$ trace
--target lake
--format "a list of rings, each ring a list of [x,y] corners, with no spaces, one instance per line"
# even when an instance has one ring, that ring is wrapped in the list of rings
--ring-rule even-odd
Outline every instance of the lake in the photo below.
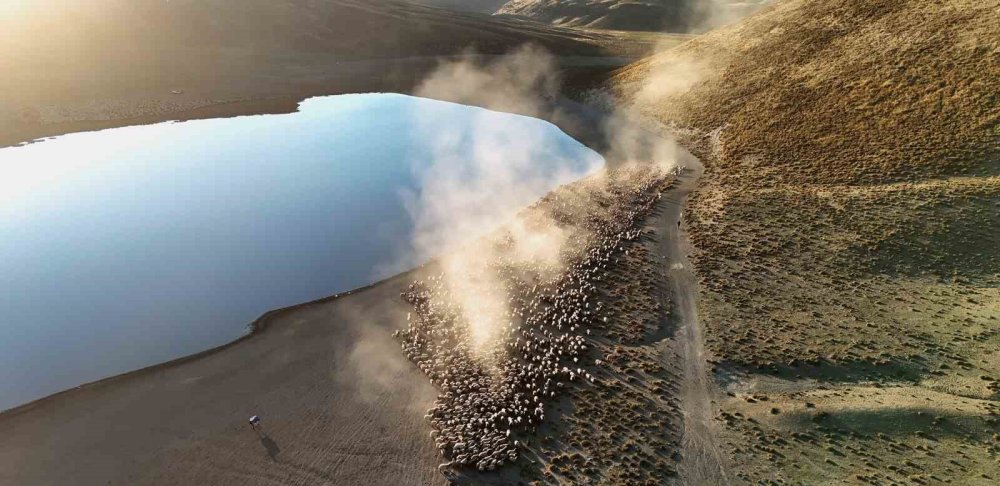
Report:
[[[77,385],[211,348],[240,337],[261,313],[360,287],[422,262],[459,237],[471,238],[496,226],[554,187],[579,178],[603,165],[601,157],[545,121],[472,107],[394,94],[323,96],[301,102],[298,113],[163,123],[65,135],[0,150],[0,410]]]

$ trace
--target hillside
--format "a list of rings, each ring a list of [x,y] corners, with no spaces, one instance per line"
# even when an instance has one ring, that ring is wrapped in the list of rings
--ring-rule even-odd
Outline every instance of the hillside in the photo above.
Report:
[[[51,134],[93,127],[71,125],[75,122],[156,117],[231,102],[356,91],[389,90],[404,91],[436,64],[435,56],[460,54],[471,48],[483,54],[501,54],[525,43],[535,43],[561,56],[619,55],[627,42],[601,34],[587,33],[527,21],[448,11],[413,4],[384,1],[233,0],[93,0],[69,3],[39,0],[6,9],[0,20],[0,72],[0,145]]]
[[[613,0],[575,0],[567,1],[545,0],[512,0],[497,10],[497,14],[516,15],[554,24],[623,30],[635,30],[681,32],[686,30],[689,14],[685,0],[659,0],[640,2]]]
[[[600,29],[681,33],[704,30],[746,16],[758,7],[762,0],[740,2],[726,0],[518,0],[511,0],[495,11],[499,14],[519,16],[557,25],[584,27]]]
[[[996,461],[1000,386],[1000,271],[996,222],[1000,220],[1000,63],[1000,12],[997,2],[935,1],[785,0],[736,25],[703,36],[620,71],[611,82],[612,89],[647,116],[677,128],[706,165],[706,172],[684,215],[695,249],[692,256],[701,285],[699,312],[724,398],[718,416],[736,466],[744,480],[895,482],[986,484],[1000,476]]]
[[[202,354],[82,386],[0,415],[0,484],[40,483],[457,484],[996,484],[1000,477],[1000,50],[1000,0],[775,0],[741,22],[695,37],[593,29],[695,30],[731,19],[725,11],[679,1],[513,0],[497,16],[449,11],[451,0],[169,0],[39,0],[0,21],[0,145],[44,134],[167,119],[286,110],[304,96],[355,91],[408,91],[445,57],[473,48],[492,56],[529,42],[543,46],[587,81],[602,78],[638,48],[656,43],[666,50],[614,72],[606,86],[648,131],[571,102],[542,114],[606,156],[610,169],[556,189],[499,232],[416,270],[368,287],[263,315],[247,338]],[[502,67],[476,73],[480,81],[423,92],[471,104],[480,98],[508,98],[497,78],[521,76]],[[464,311],[467,298],[480,321],[500,323],[484,347]],[[669,173],[616,164],[668,155]],[[264,416],[265,430],[254,432],[244,422],[252,413]],[[569,80],[561,94],[578,95],[587,87]],[[648,134],[675,134],[684,150]],[[704,172],[687,158],[687,150],[702,160]],[[620,136],[605,141],[596,126]]]
[[[505,0],[411,0],[412,2],[429,6],[453,10],[492,14],[507,1]]]

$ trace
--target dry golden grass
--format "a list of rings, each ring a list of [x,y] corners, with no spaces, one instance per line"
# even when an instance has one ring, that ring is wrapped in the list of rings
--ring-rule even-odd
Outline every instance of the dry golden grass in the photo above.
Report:
[[[930,2],[837,0],[823,1],[786,0],[737,25],[701,37],[619,72],[610,86],[645,114],[681,128],[687,146],[702,158],[707,170],[684,215],[695,250],[692,259],[701,282],[699,311],[719,383],[734,396],[719,404],[737,471],[746,480],[797,483],[992,483],[999,479],[997,402],[1000,397],[1000,235],[995,228],[1000,218],[1000,107],[996,97],[1000,90],[1000,12],[996,3],[961,0]],[[805,420],[804,400],[829,413],[829,422]],[[746,402],[745,389],[770,397]]]
[[[626,98],[634,98],[651,76],[676,69],[679,61],[695,74],[690,90],[664,92],[642,99],[640,108],[648,114],[710,131],[722,127],[719,158],[717,178],[750,177],[763,186],[791,182],[827,184],[883,182],[933,176],[996,172],[1000,146],[997,124],[1000,112],[996,96],[1000,89],[1000,15],[996,3],[965,0],[922,2],[895,0],[863,1],[854,0],[818,1],[786,0],[734,26],[709,33],[679,47],[623,69],[613,83]],[[767,171],[757,177],[739,169],[756,161]]]
[[[995,458],[1000,449],[992,438],[1000,409],[994,401],[955,398],[919,387],[903,386],[895,387],[853,386],[778,393],[740,392],[725,401],[719,417],[728,427],[724,438],[738,460],[746,466],[739,473],[748,482],[772,481],[780,483],[869,484],[940,484],[948,480],[961,484],[994,484],[1000,471]]]

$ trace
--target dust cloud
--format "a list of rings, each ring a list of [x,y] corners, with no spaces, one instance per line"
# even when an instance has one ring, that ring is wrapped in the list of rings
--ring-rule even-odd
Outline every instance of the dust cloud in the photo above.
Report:
[[[354,327],[360,334],[340,365],[334,368],[339,371],[333,376],[343,390],[351,390],[358,399],[370,404],[384,406],[386,395],[406,396],[406,400],[396,402],[405,412],[414,417],[421,417],[425,411],[434,401],[435,393],[432,387],[427,383],[410,379],[413,367],[399,351],[399,345],[385,329],[385,323],[372,322],[358,311],[352,321],[360,324]]]
[[[428,129],[419,133],[433,148],[433,161],[426,167],[415,168],[422,190],[406,195],[406,204],[414,225],[413,247],[415,260],[422,261],[437,257],[448,296],[461,310],[463,321],[468,324],[471,343],[485,353],[505,324],[509,297],[493,263],[502,260],[553,275],[563,266],[563,248],[567,236],[554,221],[527,221],[517,213],[553,189],[598,171],[603,161],[596,156],[583,161],[566,159],[546,145],[553,143],[535,127],[506,123],[494,113],[484,112],[473,121],[471,159],[467,150],[459,150],[458,131]],[[538,47],[525,46],[508,55],[487,60],[471,57],[467,60],[443,63],[417,88],[415,95],[551,120],[561,116],[555,104],[562,84],[554,58]],[[483,237],[501,228],[506,242],[502,250]],[[418,114],[427,120],[436,117],[432,110]]]
[[[484,112],[474,120],[470,136],[467,127],[441,130],[439,124],[419,126],[417,135],[432,146],[432,161],[412,166],[420,189],[402,194],[413,225],[412,251],[403,257],[397,269],[432,261],[433,275],[422,275],[435,283],[435,296],[447,301],[440,305],[458,310],[457,324],[466,326],[469,350],[488,369],[490,359],[505,351],[504,335],[509,337],[514,313],[508,275],[500,275],[498,268],[520,268],[543,281],[563,273],[580,242],[579,235],[565,229],[546,212],[524,209],[555,188],[588,176],[593,186],[603,187],[606,173],[599,158],[585,161],[563,160],[544,148],[543,134]],[[607,167],[646,164],[652,169],[673,172],[697,164],[668,134],[668,128],[643,116],[638,107],[656,103],[691,89],[707,74],[704,62],[663,49],[652,71],[628,103],[598,90],[588,94],[583,105],[564,99],[558,60],[541,48],[528,45],[502,57],[469,55],[458,61],[443,61],[413,92],[417,96],[539,118],[563,126],[574,123],[589,123],[599,126],[599,141],[587,140],[592,145],[601,144]],[[362,392],[369,396],[396,385],[406,365],[397,344],[381,334],[361,340],[350,356],[357,373],[373,375],[367,381],[373,389]],[[726,21],[724,15],[710,8],[702,13],[704,24]],[[441,120],[431,107],[414,115],[427,120]],[[581,111],[594,115],[581,118]],[[464,145],[471,142],[471,155]]]
[[[694,0],[689,7],[688,33],[697,34],[703,33],[735,22],[750,15],[771,2],[773,0]]]
[[[433,160],[427,167],[415,168],[422,190],[404,195],[414,227],[412,263],[436,258],[448,299],[457,306],[468,329],[471,344],[487,356],[497,347],[494,339],[508,323],[510,297],[501,276],[496,274],[497,261],[528,269],[539,276],[554,276],[565,270],[568,236],[555,221],[544,221],[541,212],[520,211],[553,189],[588,175],[599,179],[601,160],[588,160],[581,171],[579,161],[561,160],[541,148],[545,143],[538,131],[504,123],[486,113],[474,121],[471,160],[467,151],[459,151],[459,130],[430,129],[419,134],[433,146]],[[505,56],[487,58],[468,56],[464,60],[444,62],[417,87],[415,95],[536,117],[562,124],[574,123],[569,101],[561,98],[561,81],[556,58],[538,47],[525,46]],[[587,106],[583,109],[602,113],[592,121],[599,125],[608,165],[619,166],[637,162],[654,163],[662,170],[676,170],[680,156],[677,144],[659,130],[642,126],[633,114],[604,98],[601,106]],[[500,235],[506,244],[497,245],[485,235]],[[422,110],[419,116],[429,119],[435,118],[434,110]]]
[[[541,274],[554,275],[563,270],[568,235],[553,221],[525,221],[521,210],[555,188],[587,176],[600,177],[601,159],[584,161],[564,160],[544,148],[544,134],[522,125],[505,123],[488,111],[474,119],[470,137],[468,127],[450,129],[418,124],[418,136],[432,147],[432,161],[413,168],[420,189],[402,194],[414,228],[410,251],[392,266],[396,269],[408,268],[427,261],[435,261],[448,299],[459,308],[473,346],[488,354],[500,344],[493,342],[508,323],[510,297],[501,276],[496,274],[496,261],[512,262]],[[415,88],[414,95],[548,120],[560,126],[581,122],[561,94],[562,82],[557,58],[541,48],[527,44],[505,56],[479,56],[471,52],[459,60],[444,61]],[[585,109],[601,114],[585,122],[599,124],[606,165],[618,167],[633,163],[654,164],[658,170],[671,171],[698,164],[666,134],[668,128],[643,115],[641,108],[663,102],[690,89],[707,76],[708,64],[664,45],[650,64],[651,70],[628,103],[597,90],[586,97]],[[698,29],[735,20],[731,1],[713,0],[697,2]],[[425,120],[440,119],[431,107],[415,115]],[[484,236],[502,234],[508,245],[494,245]],[[472,144],[471,156],[462,143]]]
[[[695,57],[689,50],[677,49],[677,40],[668,38],[655,45],[651,56],[644,60],[649,70],[642,83],[631,95],[632,103],[626,110],[633,116],[642,111],[638,107],[645,106],[658,105],[658,109],[664,109],[663,103],[669,103],[669,98],[683,93],[694,87],[709,75],[712,69],[712,59],[705,58],[703,51]],[[702,34],[734,23],[750,15],[769,4],[772,0],[692,0],[687,6],[687,34]]]
[[[543,48],[529,44],[498,58],[480,58],[473,52],[467,52],[464,60],[443,63],[420,83],[414,93],[418,96],[483,107],[492,110],[513,113],[550,120],[553,110],[551,102],[559,97],[562,81],[555,57]]]

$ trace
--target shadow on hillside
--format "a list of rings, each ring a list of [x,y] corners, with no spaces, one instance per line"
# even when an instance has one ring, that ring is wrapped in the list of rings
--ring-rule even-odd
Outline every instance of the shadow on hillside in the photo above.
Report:
[[[916,435],[932,441],[944,438],[959,437],[983,440],[1000,431],[1000,426],[988,423],[985,416],[969,413],[949,411],[927,407],[902,407],[896,408],[887,407],[875,409],[849,409],[840,411],[808,412],[790,412],[781,420],[790,422],[805,430],[811,425],[819,425],[831,431],[863,439],[874,439],[876,435],[892,437],[907,437]]]
[[[785,364],[760,367],[732,361],[723,361],[717,365],[717,369],[737,371],[737,375],[741,373],[763,374],[790,380],[812,379],[837,384],[870,381],[896,381],[917,382],[929,375],[921,356],[911,358],[891,357],[874,362],[866,360],[839,360],[835,361],[819,358],[806,362],[797,362],[793,365]],[[732,380],[726,377],[732,374],[725,372],[717,372],[719,382],[724,383]]]

